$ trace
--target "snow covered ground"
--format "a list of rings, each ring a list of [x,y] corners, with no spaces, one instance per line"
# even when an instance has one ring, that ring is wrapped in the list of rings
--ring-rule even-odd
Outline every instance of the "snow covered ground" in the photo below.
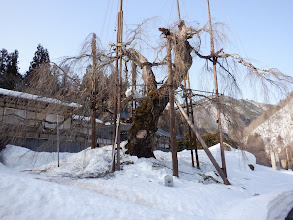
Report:
[[[164,187],[164,176],[172,174],[171,153],[155,151],[156,159],[141,159],[127,155],[121,156],[123,170],[113,173],[108,172],[111,160],[111,146],[95,149],[87,149],[78,153],[60,153],[61,160],[59,169],[56,161],[57,153],[34,152],[21,147],[8,145],[0,154],[0,219],[124,219],[205,219],[209,220],[248,219],[284,219],[293,206],[293,171],[273,171],[272,169],[255,164],[255,158],[252,154],[233,149],[225,152],[227,162],[228,178],[232,185],[228,186],[223,184],[203,151],[199,151],[201,170],[191,167],[190,151],[185,151],[178,153],[180,177],[174,179],[174,187]],[[220,155],[219,145],[209,148],[219,163]],[[254,171],[249,169],[248,164],[252,164],[256,167]]]

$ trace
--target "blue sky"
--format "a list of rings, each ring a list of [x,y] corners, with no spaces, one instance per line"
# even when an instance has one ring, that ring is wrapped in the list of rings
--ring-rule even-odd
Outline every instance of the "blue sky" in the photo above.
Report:
[[[16,49],[19,51],[19,62],[20,72],[26,72],[32,59],[37,46],[40,42],[49,52],[52,61],[57,61],[59,57],[77,55],[84,40],[90,33],[95,32],[101,39],[104,45],[115,42],[115,35],[116,16],[118,9],[118,0],[86,0],[82,1],[72,0],[52,0],[48,1],[32,0],[27,1],[19,0],[0,0],[1,5],[2,29],[0,37],[0,48],[5,48],[10,52]],[[230,28],[227,34],[233,46],[227,45],[225,52],[239,53],[244,57],[249,57],[257,65],[265,68],[276,67],[287,74],[293,76],[291,65],[291,51],[293,51],[292,37],[293,33],[293,17],[292,12],[293,0],[247,0],[243,1],[227,0],[210,0],[211,10],[214,21],[223,22]],[[166,27],[177,20],[176,0],[124,0],[124,24],[130,28],[144,20],[151,17],[158,17],[158,21],[153,25],[155,31],[150,34],[154,38],[159,38],[158,27]],[[180,0],[181,17],[189,22],[198,22],[202,24],[207,23],[206,0]],[[197,80],[193,77],[192,82]]]

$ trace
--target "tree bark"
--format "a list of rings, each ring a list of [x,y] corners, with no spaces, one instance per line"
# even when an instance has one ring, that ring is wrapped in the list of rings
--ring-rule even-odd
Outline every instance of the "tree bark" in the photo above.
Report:
[[[155,134],[158,129],[158,121],[169,101],[169,96],[168,98],[169,91],[168,87],[170,79],[168,78],[166,82],[157,90],[157,84],[152,69],[152,63],[149,63],[145,57],[135,50],[131,49],[131,50],[126,51],[126,55],[142,69],[143,73],[143,78],[148,90],[148,94],[144,99],[139,107],[135,111],[135,115],[132,121],[132,126],[129,132],[128,139],[128,144],[126,145],[127,151],[130,155],[134,155],[140,157],[154,157],[153,151]],[[184,21],[179,22],[178,29],[175,33],[171,33],[168,29],[161,29],[165,35],[170,35],[175,57],[174,58],[173,70],[174,74],[174,82],[173,80],[174,89],[178,88],[190,68],[192,64],[192,58],[191,54],[192,48],[187,40],[186,29]]]

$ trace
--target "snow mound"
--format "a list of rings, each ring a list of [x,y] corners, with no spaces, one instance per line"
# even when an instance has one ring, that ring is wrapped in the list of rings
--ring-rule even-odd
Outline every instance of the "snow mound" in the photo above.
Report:
[[[51,153],[47,152],[36,152],[26,148],[18,146],[12,145],[7,145],[5,149],[3,149],[0,153],[0,161],[6,166],[10,168],[12,168],[16,170],[30,170],[55,161],[57,161],[57,153],[55,152]],[[71,155],[73,155],[73,153],[60,153],[60,160],[64,159]]]
[[[33,171],[42,173],[43,175],[52,176],[59,176],[66,177],[64,176],[73,177],[83,178],[90,177],[99,177],[109,173],[111,165],[112,157],[112,145],[111,145],[100,148],[96,148],[94,149],[88,148],[80,152],[67,157],[60,161],[60,166],[58,167],[56,166],[56,162],[52,162],[39,167],[34,169]],[[122,147],[121,154],[121,162],[122,164],[127,161],[132,163],[132,157],[124,154],[125,150],[125,146],[127,142],[122,142],[120,146]]]
[[[57,168],[57,153],[39,152],[35,152],[26,148],[10,145],[9,145],[0,153],[4,166],[18,170],[28,170],[40,174],[50,176],[75,177],[81,178],[88,177],[101,177],[109,173],[112,159],[112,145],[94,149],[88,148],[78,153],[60,153],[60,166]],[[120,158],[122,167],[128,175],[136,175],[139,173],[141,177],[148,179],[154,179],[162,181],[165,175],[172,175],[172,165],[170,157],[170,152],[155,151],[154,153],[157,159],[149,158],[149,159],[133,157],[129,155],[124,155],[126,142],[121,142],[121,156]],[[210,178],[222,183],[222,181],[203,150],[199,151],[201,166],[201,170],[194,169],[190,165],[190,151],[185,150],[178,153],[180,170],[184,170],[180,174],[181,178],[201,182],[209,182]],[[227,162],[228,178],[238,175],[239,172],[251,172],[247,164],[255,166],[256,162],[254,155],[246,152],[231,148],[231,151],[225,151]],[[220,145],[218,144],[209,148],[218,163],[221,164]]]

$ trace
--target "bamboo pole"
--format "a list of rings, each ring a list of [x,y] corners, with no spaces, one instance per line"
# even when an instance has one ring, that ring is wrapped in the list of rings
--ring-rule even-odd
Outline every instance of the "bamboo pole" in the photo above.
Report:
[[[230,185],[230,183],[225,175],[223,171],[219,166],[215,159],[209,150],[203,139],[201,137],[197,129],[190,119],[184,111],[182,107],[176,98],[175,97],[175,102],[178,108],[192,130],[197,137],[199,141],[203,147],[204,150],[207,155],[215,168],[216,169],[218,173],[221,177],[225,185]]]
[[[221,110],[218,88],[218,84],[216,66],[217,58],[215,57],[214,40],[212,27],[211,20],[210,9],[209,0],[207,0],[208,15],[209,23],[209,28],[211,49],[211,53],[213,56],[213,65],[214,79],[216,95],[217,114],[218,120],[218,125],[220,144],[221,154],[222,164],[222,168],[224,172],[226,177],[227,177],[226,163],[225,159],[225,155],[223,141],[222,129],[221,118]]]

